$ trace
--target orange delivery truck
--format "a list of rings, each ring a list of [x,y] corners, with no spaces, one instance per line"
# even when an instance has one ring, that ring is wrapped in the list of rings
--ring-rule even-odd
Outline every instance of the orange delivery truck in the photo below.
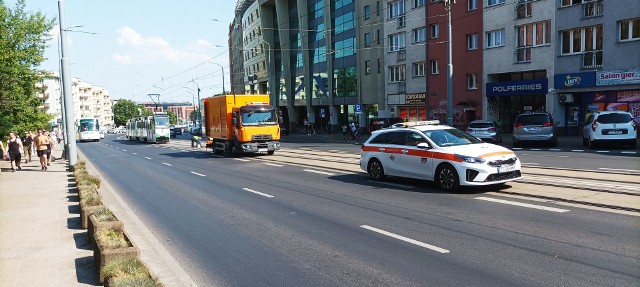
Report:
[[[280,113],[274,106],[269,105],[269,95],[218,95],[204,99],[205,132],[207,137],[207,147],[212,148],[213,152],[217,154],[266,153],[272,156],[280,147],[280,124],[282,120]]]

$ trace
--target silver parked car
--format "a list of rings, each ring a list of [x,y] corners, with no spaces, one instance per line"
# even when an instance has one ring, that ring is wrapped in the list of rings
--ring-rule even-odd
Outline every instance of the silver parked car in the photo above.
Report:
[[[518,115],[514,123],[513,136],[513,147],[518,147],[525,143],[545,143],[551,146],[557,146],[557,128],[553,118],[549,113],[539,112],[533,113],[523,113]]]
[[[490,141],[496,143],[502,143],[502,133],[500,132],[500,128],[498,124],[494,121],[482,120],[476,120],[471,122],[470,123],[466,130],[467,133],[476,137],[484,141]]]

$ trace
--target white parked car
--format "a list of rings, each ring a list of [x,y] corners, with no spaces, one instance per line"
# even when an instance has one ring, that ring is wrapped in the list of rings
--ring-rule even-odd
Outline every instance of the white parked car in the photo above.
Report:
[[[614,143],[625,144],[634,150],[637,146],[637,127],[630,113],[622,111],[602,111],[593,113],[588,117],[583,130],[583,144],[591,148],[595,148],[597,143]]]
[[[361,150],[360,165],[374,180],[382,180],[386,175],[420,179],[433,180],[445,191],[458,191],[461,186],[478,186],[500,184],[521,179],[521,163],[514,152],[504,147],[484,142],[458,129],[444,125],[440,125],[438,121],[406,122],[403,127],[392,128],[375,131],[363,145]]]

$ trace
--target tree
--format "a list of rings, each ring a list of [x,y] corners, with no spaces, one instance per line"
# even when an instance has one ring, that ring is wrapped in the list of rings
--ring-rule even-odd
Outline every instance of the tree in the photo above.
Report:
[[[177,115],[170,110],[167,110],[167,114],[169,118],[169,121],[170,125],[174,125],[177,124]]]
[[[140,106],[131,100],[123,99],[117,101],[117,103],[113,105],[114,121],[116,126],[121,126],[125,125],[127,121],[131,119],[140,115]]]
[[[189,117],[192,122],[196,122],[199,119],[198,114],[198,110],[195,110],[191,112]]]
[[[149,116],[154,115],[154,112],[152,110],[148,109],[143,105],[139,105],[140,110],[141,112],[141,116]]]
[[[7,135],[9,131],[22,132],[26,130],[34,130],[38,128],[50,128],[49,121],[54,117],[45,113],[40,107],[44,102],[37,96],[37,92],[43,92],[42,88],[35,85],[47,76],[46,72],[36,69],[44,60],[44,50],[47,46],[47,42],[50,38],[48,31],[52,29],[54,21],[47,18],[42,12],[30,13],[25,12],[25,0],[18,0],[13,9],[7,7],[4,1],[0,0],[0,135]]]

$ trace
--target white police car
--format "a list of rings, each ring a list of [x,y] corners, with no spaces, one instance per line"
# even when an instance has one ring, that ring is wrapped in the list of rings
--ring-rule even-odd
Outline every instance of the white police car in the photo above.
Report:
[[[438,121],[424,121],[422,122],[406,122],[403,126],[375,131],[363,145],[361,150],[360,165],[374,180],[382,180],[386,175],[421,179],[434,180],[444,191],[458,191],[461,186],[475,186],[501,184],[507,182],[521,179],[521,163],[512,151],[501,146],[484,142],[462,131],[446,125],[440,125]]]

